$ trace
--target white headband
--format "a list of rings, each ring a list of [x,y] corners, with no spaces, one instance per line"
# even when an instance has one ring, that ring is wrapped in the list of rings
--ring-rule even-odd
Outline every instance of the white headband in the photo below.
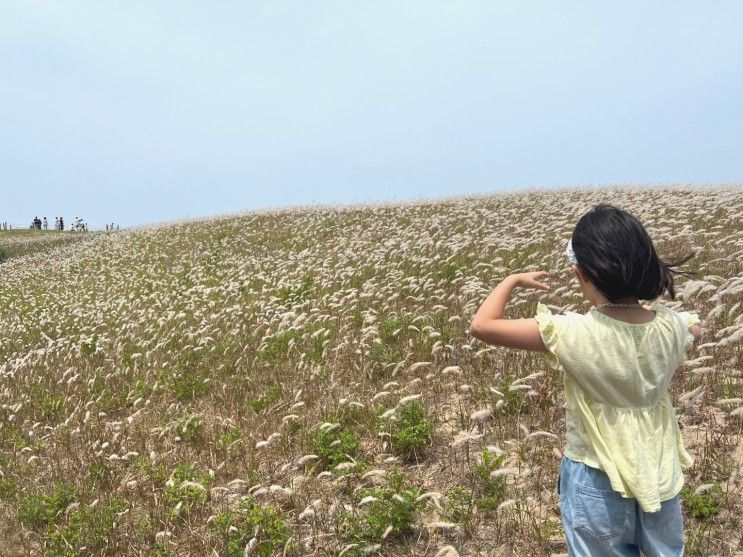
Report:
[[[572,240],[571,238],[568,242],[567,247],[566,245],[565,253],[569,260],[574,264],[578,264],[578,262],[574,252],[572,248]]]

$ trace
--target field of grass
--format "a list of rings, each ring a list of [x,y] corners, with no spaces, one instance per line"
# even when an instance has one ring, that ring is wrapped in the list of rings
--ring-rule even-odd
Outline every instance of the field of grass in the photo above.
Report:
[[[12,256],[0,266],[0,545],[3,555],[105,555],[180,556],[306,555],[361,556],[547,555],[566,552],[555,489],[564,438],[564,395],[559,376],[535,353],[488,346],[467,334],[467,324],[488,293],[507,273],[549,270],[551,292],[515,290],[506,317],[532,317],[538,300],[556,310],[589,311],[562,250],[579,217],[595,203],[612,202],[632,212],[646,225],[662,257],[669,259],[695,248],[699,253],[682,268],[699,272],[694,280],[678,277],[676,301],[663,300],[670,308],[699,311],[704,334],[672,381],[671,394],[694,466],[687,473],[683,500],[688,556],[729,555],[742,551],[743,511],[743,191],[742,187],[697,188],[681,187],[543,190],[412,203],[286,209],[143,228],[112,234],[49,236],[49,243],[0,235],[0,245]]]
[[[93,233],[66,232],[43,230],[0,230],[0,263],[9,258],[36,253],[46,250],[75,243],[89,238]]]

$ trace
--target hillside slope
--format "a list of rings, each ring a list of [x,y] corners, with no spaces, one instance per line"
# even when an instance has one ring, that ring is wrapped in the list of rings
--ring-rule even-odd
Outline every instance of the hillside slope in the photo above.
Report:
[[[488,347],[466,333],[469,320],[491,289],[508,273],[549,270],[550,293],[516,290],[506,310],[509,317],[533,317],[538,300],[558,310],[589,311],[562,251],[579,217],[597,202],[612,202],[632,212],[646,225],[662,258],[699,251],[682,269],[698,270],[697,283],[678,277],[676,301],[663,299],[670,308],[699,311],[704,335],[672,380],[672,398],[695,464],[686,476],[687,555],[732,555],[740,546],[743,398],[743,189],[670,187],[551,190],[451,199],[428,203],[301,209],[255,213],[89,236],[83,241],[14,257],[0,266],[0,544],[8,555],[242,555],[248,543],[256,555],[457,555],[542,555],[564,550],[555,485],[564,441],[564,395],[559,378],[536,353]]]

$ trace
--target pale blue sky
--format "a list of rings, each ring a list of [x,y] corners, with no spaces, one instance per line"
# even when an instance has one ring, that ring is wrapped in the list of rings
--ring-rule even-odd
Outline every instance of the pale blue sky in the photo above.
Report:
[[[743,32],[743,3],[736,1],[697,2],[496,1],[241,1],[11,1],[3,3],[0,31],[0,158],[2,188],[0,219],[23,225],[35,215],[83,216],[95,227],[112,220],[127,225],[285,205],[417,199],[536,186],[615,184],[743,182]]]

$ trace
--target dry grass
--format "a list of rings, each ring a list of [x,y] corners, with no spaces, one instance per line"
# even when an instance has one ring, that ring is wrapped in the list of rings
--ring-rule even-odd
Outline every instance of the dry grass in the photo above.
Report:
[[[302,208],[146,228],[111,235],[90,234],[81,242],[30,249],[0,265],[0,543],[8,555],[242,555],[247,544],[254,555],[547,555],[564,549],[555,484],[564,440],[564,397],[559,378],[536,353],[488,347],[467,334],[467,324],[486,295],[506,273],[548,269],[553,289],[550,293],[516,290],[506,311],[509,317],[533,317],[538,300],[562,310],[588,311],[562,250],[579,216],[594,204],[606,200],[630,210],[645,223],[663,257],[701,250],[685,267],[699,271],[699,283],[680,279],[675,309],[699,311],[704,335],[672,382],[672,397],[695,464],[686,476],[687,486],[709,496],[684,499],[688,555],[731,555],[741,550],[743,359],[740,340],[743,323],[743,189],[733,188],[620,188],[529,191],[411,204]]]

